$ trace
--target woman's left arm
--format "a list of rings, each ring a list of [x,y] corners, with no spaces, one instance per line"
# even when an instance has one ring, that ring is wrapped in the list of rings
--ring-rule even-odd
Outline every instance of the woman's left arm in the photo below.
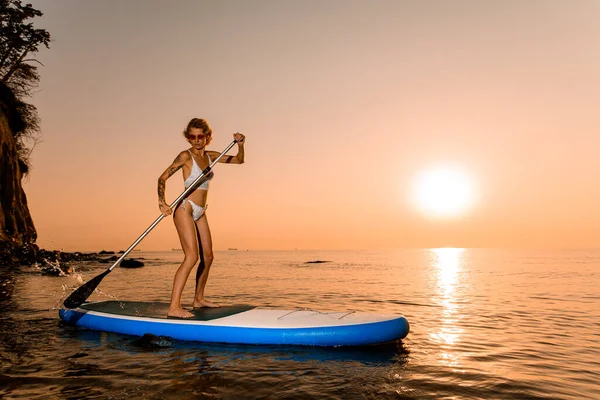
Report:
[[[233,136],[236,141],[237,139],[238,148],[238,152],[236,156],[227,155],[223,156],[219,161],[221,163],[239,164],[243,164],[245,160],[245,153],[244,149],[245,137],[242,133],[235,133]],[[218,157],[220,153],[210,151],[211,158],[215,157],[214,158]]]

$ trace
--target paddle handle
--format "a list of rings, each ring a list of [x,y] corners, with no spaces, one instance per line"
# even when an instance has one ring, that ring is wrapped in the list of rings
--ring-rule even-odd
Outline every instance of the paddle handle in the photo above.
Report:
[[[195,189],[195,185],[201,180],[201,178],[209,174],[212,168],[238,141],[234,139],[226,148],[208,167],[204,169],[201,173],[183,193],[173,201],[169,207],[173,210],[179,203],[179,202]],[[115,262],[112,266],[108,268],[108,271],[112,271],[152,230],[165,216],[162,213],[138,238]]]

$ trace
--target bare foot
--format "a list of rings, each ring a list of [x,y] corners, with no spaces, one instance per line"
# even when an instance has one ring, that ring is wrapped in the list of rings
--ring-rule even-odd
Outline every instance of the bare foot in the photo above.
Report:
[[[170,317],[185,318],[189,318],[194,317],[194,314],[180,307],[176,308],[174,308],[170,307],[167,316]]]
[[[221,306],[219,305],[206,300],[201,300],[203,301],[195,302],[194,301],[193,308],[194,310],[202,308],[217,308]]]

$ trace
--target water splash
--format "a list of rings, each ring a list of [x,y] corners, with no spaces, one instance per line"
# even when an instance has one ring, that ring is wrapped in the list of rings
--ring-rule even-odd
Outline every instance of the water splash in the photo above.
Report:
[[[77,272],[73,268],[73,272],[69,275],[65,275],[73,278],[75,282],[72,284],[61,284],[62,292],[55,304],[50,310],[57,310],[63,308],[63,304],[67,297],[68,297],[78,288],[86,282],[81,274]],[[118,297],[115,295],[101,291],[100,289],[96,288],[93,293],[95,295],[113,300],[118,300]]]

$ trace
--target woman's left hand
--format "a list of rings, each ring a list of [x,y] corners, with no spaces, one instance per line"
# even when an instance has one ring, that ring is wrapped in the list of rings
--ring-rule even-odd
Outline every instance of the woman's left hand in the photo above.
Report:
[[[233,134],[234,140],[235,140],[239,143],[244,143],[245,141],[245,136],[242,134],[238,132]]]

